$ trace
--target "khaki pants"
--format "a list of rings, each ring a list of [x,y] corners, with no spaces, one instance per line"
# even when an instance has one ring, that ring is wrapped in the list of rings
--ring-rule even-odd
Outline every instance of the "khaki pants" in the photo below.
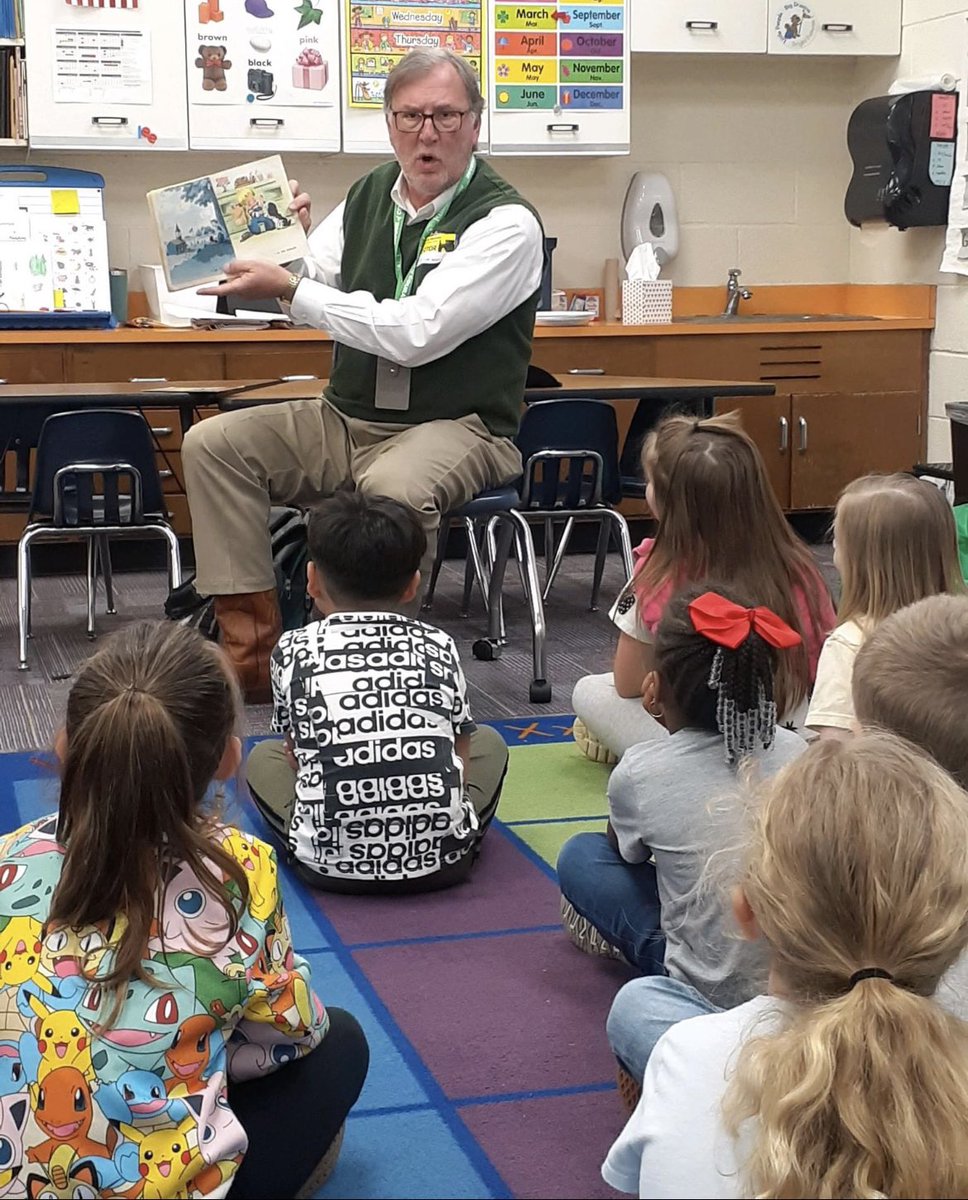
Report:
[[[294,807],[296,775],[284,751],[281,739],[267,739],[256,744],[249,753],[245,768],[247,780],[254,801],[271,827],[285,842]],[[470,766],[464,789],[479,818],[478,845],[496,812],[508,764],[508,750],[504,739],[491,726],[479,726],[470,736]],[[376,884],[368,881],[330,880],[308,869],[299,876],[319,888],[349,892],[404,892],[428,890],[458,882],[468,874],[477,855],[476,851],[455,867],[448,867],[434,876]]]
[[[191,516],[197,568],[196,587],[203,594],[225,595],[261,592],[275,587],[267,525],[271,504],[308,508],[350,479],[363,491],[390,496],[414,508],[428,537],[428,549],[421,568],[425,575],[433,559],[441,514],[459,507],[485,488],[499,486],[520,474],[520,455],[510,439],[493,436],[476,415],[409,426],[359,420],[344,416],[322,398],[263,405],[205,419],[187,432],[181,452]]]

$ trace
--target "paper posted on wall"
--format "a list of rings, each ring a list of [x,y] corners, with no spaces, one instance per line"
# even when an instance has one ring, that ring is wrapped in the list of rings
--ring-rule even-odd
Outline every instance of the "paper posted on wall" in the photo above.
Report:
[[[947,227],[940,271],[968,275],[968,95],[965,90],[968,77],[968,18],[963,27],[961,54],[962,66],[959,86],[960,102],[958,108],[955,160],[950,192]]]
[[[277,155],[149,192],[147,197],[158,235],[162,265],[169,289],[173,291],[220,280],[229,261],[241,257],[259,258],[283,264],[309,256],[308,242],[298,217],[289,211],[292,195],[281,158]]]

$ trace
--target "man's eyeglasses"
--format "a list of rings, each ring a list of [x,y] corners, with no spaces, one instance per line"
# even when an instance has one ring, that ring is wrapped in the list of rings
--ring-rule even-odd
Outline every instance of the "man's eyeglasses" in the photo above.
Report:
[[[426,113],[409,110],[395,110],[391,113],[396,129],[401,132],[410,133],[420,132],[423,128],[425,121],[431,120],[436,130],[441,133],[448,133],[455,132],[461,128],[463,119],[467,112],[458,110],[441,109]]]

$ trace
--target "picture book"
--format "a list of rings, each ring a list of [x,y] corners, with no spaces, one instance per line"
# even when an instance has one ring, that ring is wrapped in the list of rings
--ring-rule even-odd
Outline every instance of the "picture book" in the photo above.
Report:
[[[309,256],[308,242],[298,217],[288,211],[292,195],[281,157],[272,156],[230,169],[147,192],[147,200],[157,229],[163,270],[170,291],[193,287],[223,279],[226,265],[235,258],[260,258],[283,264]]]

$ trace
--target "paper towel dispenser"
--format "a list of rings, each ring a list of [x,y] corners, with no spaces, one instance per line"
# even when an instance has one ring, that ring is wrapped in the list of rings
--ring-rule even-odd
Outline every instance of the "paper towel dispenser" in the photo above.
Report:
[[[850,116],[846,138],[854,169],[845,198],[845,213],[849,222],[857,227],[866,221],[882,220],[899,228],[947,224],[950,187],[954,171],[958,100],[957,92],[924,90],[863,100]]]

